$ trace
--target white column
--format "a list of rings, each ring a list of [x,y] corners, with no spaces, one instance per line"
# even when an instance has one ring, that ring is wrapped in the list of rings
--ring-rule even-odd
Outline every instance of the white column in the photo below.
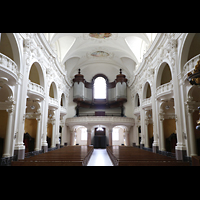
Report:
[[[36,139],[36,143],[34,151],[35,149],[35,151],[39,151],[39,149],[40,151],[39,146],[41,135],[40,134],[41,120],[39,116],[37,119],[36,117],[37,123],[37,128]]]
[[[47,139],[46,141],[47,136],[47,132],[48,122],[47,122],[44,124],[45,128],[46,131],[44,133],[43,131],[42,138],[42,146],[44,147],[48,146]]]
[[[55,134],[56,136],[55,129],[55,121],[56,120],[52,121],[52,127],[53,125],[52,129],[52,133],[51,146],[52,148],[55,147]]]
[[[153,138],[154,136],[153,146],[159,146],[158,141],[158,136],[156,130],[154,122],[153,125]]]
[[[154,124],[153,131],[154,136],[154,140],[153,145],[155,150],[157,145],[158,148],[160,148],[160,140],[159,133],[160,135],[159,131],[160,133],[159,128],[159,123],[160,125],[158,113],[159,111],[159,101],[157,100],[155,100],[155,106],[153,110],[152,109],[153,113],[153,120]],[[152,107],[154,103],[152,101]]]
[[[161,151],[165,151],[165,142],[164,133],[164,129],[163,125],[164,117],[162,113],[160,113],[159,117],[160,115],[160,131],[161,145]]]
[[[89,128],[87,128],[87,134],[88,132],[87,141],[87,145],[91,145],[91,129]]]
[[[74,145],[76,145],[77,138],[77,134],[75,130],[74,135]]]
[[[196,143],[194,130],[193,121],[193,114],[194,110],[193,109],[189,109],[188,107],[188,112],[189,128],[189,135],[188,133],[189,137],[190,154],[191,158],[193,156],[197,156],[196,147]]]
[[[145,119],[145,147],[149,148],[149,141],[148,132],[148,128],[149,120],[147,119]]]
[[[109,146],[112,146],[112,129],[113,128],[109,129]]]
[[[3,157],[10,157],[12,155],[10,151],[11,151],[11,132],[13,117],[13,108],[9,109],[6,109],[7,113],[8,111],[8,116],[7,127],[5,140],[4,145],[4,152]]]
[[[125,146],[129,146],[129,130],[125,130],[124,135],[124,141],[125,143],[124,144]]]

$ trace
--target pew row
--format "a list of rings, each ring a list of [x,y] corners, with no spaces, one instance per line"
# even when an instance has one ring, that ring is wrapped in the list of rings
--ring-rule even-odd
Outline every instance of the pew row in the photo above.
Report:
[[[91,156],[93,151],[93,147],[91,146],[68,146],[52,151],[42,154],[37,155],[32,157],[26,158],[23,160],[16,161],[11,163],[11,166],[87,166],[87,164]]]
[[[186,162],[178,161],[173,158],[157,154],[140,149],[135,147],[127,146],[109,146],[108,148],[107,146],[107,151],[114,166],[190,166],[189,162]]]

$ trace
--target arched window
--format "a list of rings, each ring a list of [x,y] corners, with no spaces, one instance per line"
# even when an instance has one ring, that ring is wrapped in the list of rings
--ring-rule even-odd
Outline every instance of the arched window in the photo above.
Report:
[[[105,78],[101,77],[97,77],[94,81],[94,99],[106,99],[107,89],[106,91],[107,87]]]

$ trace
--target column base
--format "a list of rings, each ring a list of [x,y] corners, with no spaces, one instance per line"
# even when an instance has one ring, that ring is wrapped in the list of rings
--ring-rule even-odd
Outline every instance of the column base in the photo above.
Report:
[[[23,149],[15,149],[14,151],[14,155],[17,155],[19,161],[20,160],[24,160],[25,156],[25,148]]]
[[[42,148],[44,151],[44,153],[48,152],[48,146],[42,146]]]
[[[69,144],[66,142],[65,141],[64,146],[67,146]]]
[[[152,146],[152,149],[153,153],[158,153],[159,147],[157,146]]]
[[[2,157],[11,157],[9,153],[7,154],[8,153],[4,154],[3,153]]]
[[[187,153],[186,152],[186,150],[176,150],[178,149],[175,150],[176,154],[176,160],[183,160],[183,155],[184,157]]]

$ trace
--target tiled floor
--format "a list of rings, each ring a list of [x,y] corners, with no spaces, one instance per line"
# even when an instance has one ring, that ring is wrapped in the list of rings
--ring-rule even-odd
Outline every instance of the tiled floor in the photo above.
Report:
[[[94,149],[93,153],[89,161],[87,166],[113,166],[113,165],[108,154],[107,153],[106,149]]]

